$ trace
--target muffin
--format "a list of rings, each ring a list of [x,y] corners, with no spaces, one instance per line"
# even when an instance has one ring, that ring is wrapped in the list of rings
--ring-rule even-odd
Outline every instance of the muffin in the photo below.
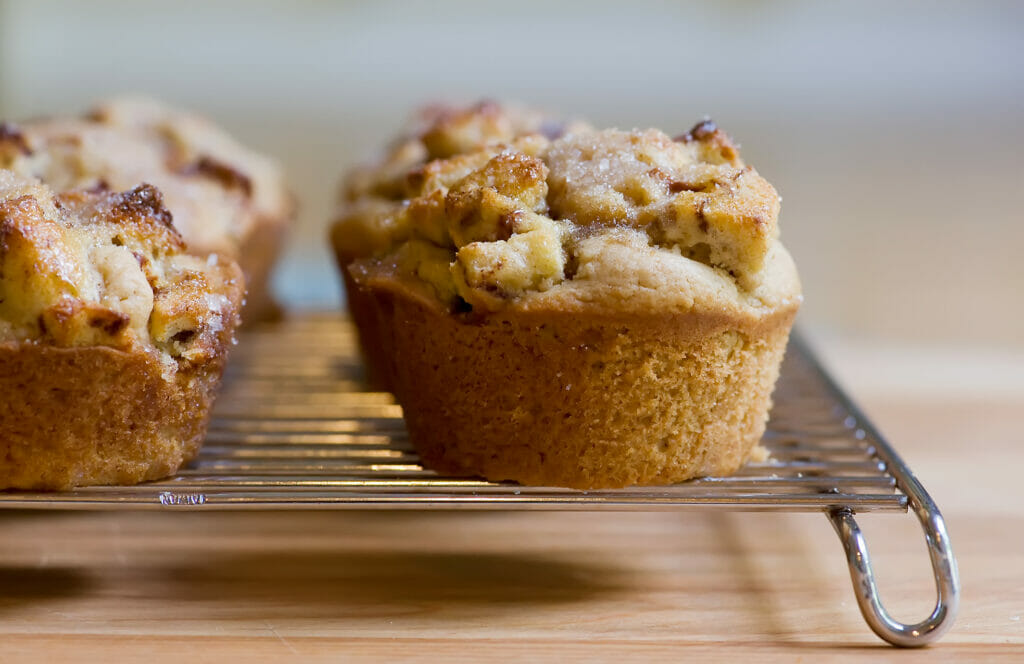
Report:
[[[392,236],[387,250],[351,263],[351,277],[387,325],[387,376],[404,410],[410,438],[426,466],[443,473],[583,489],[665,484],[701,476],[733,473],[753,453],[763,433],[788,334],[802,298],[793,260],[778,240],[779,197],[771,185],[745,164],[727,135],[708,120],[675,140],[658,131],[580,130],[552,140],[536,135],[430,163],[430,174],[406,203],[388,214],[381,226],[407,229]]]
[[[59,191],[105,186],[115,191],[128,190],[146,182],[161,190],[166,205],[173,216],[174,224],[193,253],[202,256],[214,254],[235,259],[245,271],[248,289],[245,317],[248,322],[273,318],[279,311],[269,291],[269,278],[294,207],[279,169],[272,161],[243,147],[224,132],[198,116],[146,99],[125,97],[101,103],[87,117],[42,119],[0,127],[0,167],[28,177],[35,177]]]
[[[97,484],[127,484],[169,476],[197,453],[238,319],[245,281],[236,262],[213,252],[204,258],[188,255],[158,190],[147,184],[121,193],[99,188],[58,193],[38,182],[0,169],[0,393],[5,403],[0,413],[0,488],[58,489]]]
[[[357,327],[370,386],[389,389],[386,367],[389,354],[386,344],[388,322],[381,319],[371,300],[353,283],[348,267],[357,259],[384,255],[397,242],[408,237],[412,219],[423,206],[402,213],[408,202],[440,189],[479,166],[473,157],[459,157],[494,144],[530,143],[543,138],[554,138],[567,132],[587,127],[582,123],[556,120],[536,110],[484,101],[468,107],[429,106],[420,110],[408,129],[394,142],[381,160],[358,168],[349,173],[342,185],[340,214],[331,231],[332,244],[345,282],[348,308]]]

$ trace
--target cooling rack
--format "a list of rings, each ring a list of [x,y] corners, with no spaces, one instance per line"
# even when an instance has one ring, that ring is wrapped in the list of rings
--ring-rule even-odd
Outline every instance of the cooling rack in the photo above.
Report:
[[[882,639],[899,646],[921,646],[933,641],[948,629],[957,613],[959,592],[957,568],[940,511],[900,457],[823,370],[804,341],[794,335],[784,362],[769,426],[762,443],[769,451],[768,461],[750,463],[734,476],[705,478],[670,486],[582,492],[441,476],[423,469],[406,436],[400,408],[388,393],[366,392],[353,329],[346,319],[328,314],[307,314],[246,333],[235,351],[200,456],[174,478],[130,487],[90,487],[62,493],[0,492],[0,508],[217,510],[362,509],[668,510],[699,509],[818,511],[827,514],[845,549],[858,604],[867,623]],[[865,539],[855,518],[855,513],[909,510],[921,521],[933,568],[938,596],[934,610],[926,620],[910,625],[895,621],[881,604]]]

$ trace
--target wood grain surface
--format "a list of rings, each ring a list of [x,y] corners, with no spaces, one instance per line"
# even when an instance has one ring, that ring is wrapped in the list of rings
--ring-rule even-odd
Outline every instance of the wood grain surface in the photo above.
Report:
[[[857,611],[839,542],[823,515],[712,513],[211,513],[0,513],[0,662],[221,661],[688,661],[842,661],[866,658],[907,661],[1024,661],[1024,511],[1018,487],[1024,464],[1024,397],[966,398],[951,394],[916,397],[880,391],[860,395],[862,404],[911,464],[944,511],[961,570],[964,598],[958,623],[938,644],[925,650],[903,651],[888,647],[871,634]],[[883,597],[898,619],[917,620],[931,609],[934,593],[924,546],[914,518],[898,514],[865,514],[860,518],[875,557]]]

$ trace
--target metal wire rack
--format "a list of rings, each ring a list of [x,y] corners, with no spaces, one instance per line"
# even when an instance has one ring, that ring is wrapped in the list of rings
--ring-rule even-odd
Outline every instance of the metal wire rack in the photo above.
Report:
[[[670,486],[582,492],[440,476],[422,467],[405,434],[401,410],[389,394],[365,391],[354,331],[346,320],[334,315],[305,315],[246,333],[235,353],[200,456],[173,478],[136,486],[84,488],[64,493],[0,492],[0,508],[75,509],[413,509],[656,510],[702,509],[820,511],[827,514],[845,548],[858,603],[867,623],[882,639],[901,646],[920,646],[936,640],[952,624],[960,598],[957,569],[940,512],[903,461],[823,370],[799,336],[791,342],[777,389],[771,421],[762,443],[770,453],[768,461],[750,463],[734,476],[704,478]],[[932,615],[910,626],[893,620],[880,602],[866,543],[854,517],[856,512],[909,510],[921,520],[935,575],[938,597]]]

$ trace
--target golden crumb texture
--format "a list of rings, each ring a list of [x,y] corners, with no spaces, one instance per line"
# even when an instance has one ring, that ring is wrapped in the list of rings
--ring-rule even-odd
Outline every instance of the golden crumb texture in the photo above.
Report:
[[[6,404],[0,415],[0,488],[58,488],[103,482],[135,482],[169,474],[198,449],[207,415],[237,325],[244,291],[244,276],[233,259],[213,254],[203,257],[189,255],[158,189],[146,184],[118,193],[101,187],[56,192],[38,181],[0,169],[0,391]]]
[[[388,359],[392,386],[403,408],[410,437],[425,466],[442,473],[537,485],[590,489],[669,484],[697,477],[731,475],[755,452],[764,430],[794,311],[785,311],[751,328],[705,316],[681,315],[622,315],[612,317],[564,313],[495,315],[470,325],[411,298],[385,293],[381,302],[389,313]]]
[[[145,97],[121,97],[99,103],[92,111],[81,117],[43,118],[16,124],[0,124],[0,167],[25,177],[36,178],[57,191],[103,189],[126,191],[147,183],[159,189],[190,252],[203,256],[214,253],[237,260],[246,274],[250,290],[247,318],[260,318],[274,309],[266,285],[284,233],[294,215],[294,203],[279,167],[272,160],[245,147],[204,118]]]

